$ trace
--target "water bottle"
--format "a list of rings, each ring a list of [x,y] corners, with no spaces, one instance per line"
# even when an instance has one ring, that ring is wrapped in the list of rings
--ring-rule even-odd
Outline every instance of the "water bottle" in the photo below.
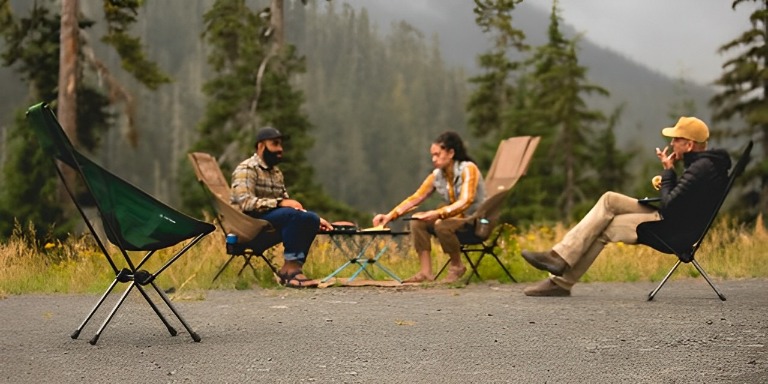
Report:
[[[234,254],[238,238],[236,237],[238,236],[232,233],[228,233],[226,237],[226,250],[227,254]]]
[[[484,218],[479,218],[481,219],[477,220],[475,231],[475,235],[480,238],[483,239],[487,238],[490,234],[491,229],[490,226],[490,222],[488,219]]]

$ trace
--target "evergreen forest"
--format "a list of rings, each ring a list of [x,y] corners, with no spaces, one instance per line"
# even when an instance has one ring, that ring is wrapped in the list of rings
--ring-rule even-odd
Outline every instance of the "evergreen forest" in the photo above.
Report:
[[[97,162],[164,201],[200,218],[205,207],[185,155],[192,150],[206,151],[217,157],[227,177],[236,164],[252,154],[256,128],[269,123],[290,134],[284,166],[289,192],[331,220],[353,220],[365,227],[374,213],[386,211],[415,190],[432,168],[428,151],[431,141],[443,130],[459,131],[482,170],[486,172],[501,137],[539,134],[543,139],[529,171],[509,200],[504,220],[517,224],[576,220],[607,189],[638,195],[653,194],[649,181],[655,171],[651,149],[634,139],[638,129],[632,102],[623,98],[627,83],[600,83],[610,71],[595,75],[592,64],[595,48],[568,29],[558,12],[557,1],[538,24],[524,16],[523,0],[475,0],[472,16],[488,50],[474,59],[478,66],[470,69],[446,59],[443,40],[401,20],[380,26],[368,12],[337,0],[281,1],[285,43],[278,52],[269,18],[270,0],[213,0],[127,1],[128,8],[110,9],[111,1],[79,0],[81,39],[110,73],[84,70],[77,97],[84,110],[78,110],[79,143]],[[40,174],[36,167],[50,166],[29,156],[37,146],[24,131],[23,111],[39,101],[55,102],[57,89],[59,1],[0,1],[3,92],[0,96],[0,239],[11,234],[15,220],[30,220],[43,228],[57,218],[67,218],[66,211],[42,215],[38,211],[59,209],[51,198],[53,174]],[[664,115],[654,117],[654,131],[684,114],[701,114],[701,108],[719,108],[715,97],[710,107],[701,101],[712,97],[712,90],[663,79],[667,95]],[[765,207],[765,169],[752,168],[744,193],[755,201],[740,208],[743,218],[752,219]],[[726,127],[752,124],[732,110],[717,120]],[[10,26],[29,27],[37,19],[39,41]],[[10,193],[9,186],[40,178],[40,182]],[[122,99],[105,84],[120,84]],[[721,129],[722,137],[736,138],[735,130]],[[752,128],[752,137],[764,139],[760,128]],[[655,74],[645,85],[662,80]],[[89,56],[86,50],[79,55],[85,63]],[[724,75],[723,86],[735,83]],[[538,25],[538,31],[530,32],[529,24]],[[72,230],[62,221],[61,231]]]

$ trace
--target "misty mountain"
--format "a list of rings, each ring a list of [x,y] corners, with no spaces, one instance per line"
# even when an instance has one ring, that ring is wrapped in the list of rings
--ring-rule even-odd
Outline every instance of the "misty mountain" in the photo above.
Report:
[[[126,148],[116,136],[121,135],[118,128],[106,138],[100,159],[105,166],[155,195],[173,204],[177,196],[174,176],[183,164],[181,160],[194,139],[194,130],[205,107],[201,87],[210,73],[205,60],[206,49],[200,38],[203,13],[210,8],[212,0],[148,2],[140,15],[134,32],[144,39],[150,57],[173,76],[175,82],[155,93],[132,87],[140,104],[137,119],[146,136],[136,149]],[[691,99],[695,104],[695,110],[683,112],[708,120],[711,113],[705,104],[714,91],[708,88],[670,78],[582,38],[580,44],[579,63],[589,68],[588,80],[611,91],[611,98],[595,100],[594,105],[609,113],[619,105],[625,104],[624,114],[616,133],[622,144],[638,148],[652,158],[653,148],[665,144],[659,129],[674,124],[676,117],[669,116],[672,106]],[[383,34],[387,34],[395,22],[404,20],[423,33],[427,40],[437,39],[446,65],[464,69],[467,77],[477,73],[476,56],[489,48],[488,39],[475,24],[470,0],[430,0],[425,12],[407,13],[407,8],[394,6],[394,2],[349,0],[351,7],[365,6],[371,19]],[[5,153],[5,139],[15,111],[25,108],[38,100],[28,100],[26,88],[16,72],[8,68],[0,68],[0,80],[4,86],[0,96],[0,163]],[[514,23],[527,34],[529,45],[539,45],[545,42],[549,15],[523,3],[515,12]],[[316,173],[319,182],[333,195],[338,183],[337,170],[324,169]],[[102,2],[85,0],[80,2],[85,13],[94,18]],[[114,68],[120,68],[115,53],[98,46],[97,51]],[[391,193],[394,201],[417,185],[410,179]],[[308,153],[313,164],[323,164],[323,150]],[[359,209],[390,205],[381,201],[356,204]],[[317,124],[317,137],[327,136],[326,127]],[[566,36],[575,36],[575,30],[564,23]],[[466,125],[465,121],[456,121],[455,129],[462,130]],[[317,1],[317,7],[327,7],[326,1]],[[328,144],[320,140],[316,145],[320,148]],[[404,175],[419,180],[423,175]],[[286,37],[290,42],[293,31],[289,30]],[[309,110],[316,101],[308,100]],[[338,80],[330,78],[323,81],[333,82]],[[419,143],[415,148],[428,147]],[[342,7],[335,2],[336,11]],[[318,118],[310,113],[310,120]],[[371,148],[360,148],[364,153]]]
[[[589,69],[587,76],[590,82],[610,90],[610,98],[597,98],[593,104],[608,113],[619,105],[625,104],[624,114],[616,133],[622,144],[636,144],[641,148],[651,149],[664,143],[659,129],[675,124],[678,114],[696,115],[709,123],[711,114],[707,102],[714,93],[714,89],[676,78],[672,78],[609,49],[594,44],[589,39],[579,37],[579,63]],[[395,21],[405,20],[424,32],[428,37],[433,35],[439,38],[443,56],[448,63],[466,68],[469,77],[477,73],[477,56],[490,48],[489,36],[485,35],[475,23],[473,11],[474,2],[464,0],[428,0],[425,8],[435,11],[409,12],[407,8],[392,6],[391,2],[367,0],[349,0],[353,6],[365,6],[384,31]],[[533,46],[545,45],[550,14],[523,2],[515,11],[512,24],[525,32],[527,43]],[[694,110],[680,111],[671,116],[673,105],[682,103],[687,100],[692,101],[695,106]],[[564,34],[570,38],[577,37],[577,31],[564,19],[561,25]]]

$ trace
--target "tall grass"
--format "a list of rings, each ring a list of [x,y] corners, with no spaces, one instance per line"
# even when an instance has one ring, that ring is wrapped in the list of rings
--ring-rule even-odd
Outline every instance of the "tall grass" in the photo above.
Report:
[[[11,238],[0,246],[0,296],[30,293],[100,293],[113,281],[114,273],[90,236],[73,237],[63,242],[46,242],[34,238],[34,230],[17,227]],[[262,261],[254,257],[255,272],[248,268],[238,275],[244,259],[237,257],[216,281],[211,281],[221,265],[229,259],[224,250],[224,236],[218,231],[205,238],[160,275],[157,281],[161,288],[176,291],[177,296],[193,298],[202,291],[212,289],[248,289],[255,285],[263,287],[277,287],[274,277]],[[726,279],[768,277],[768,237],[761,222],[753,229],[723,219],[711,230],[696,257],[712,277]],[[658,281],[664,276],[676,259],[643,246],[633,246],[619,243],[608,245],[581,281]],[[501,229],[499,257],[519,282],[537,281],[547,275],[531,267],[519,256],[521,249],[546,250],[561,238],[568,229],[561,225],[533,227],[524,231],[505,224]],[[382,247],[388,248],[379,261],[403,279],[419,271],[418,258],[413,250],[408,236],[376,238],[366,254],[371,257]],[[359,238],[338,241],[344,252],[326,236],[320,235],[316,240],[304,270],[308,276],[320,278],[330,274],[345,262],[348,255],[356,253],[356,247],[348,242]],[[479,269],[482,278],[504,282],[510,281],[492,258],[486,257]],[[180,249],[180,245],[156,253],[144,268],[152,273]],[[436,243],[433,249],[433,267],[436,272],[447,260]],[[697,276],[695,269],[684,265],[672,278],[677,279]],[[266,253],[277,265],[281,264],[282,247],[278,246]],[[117,248],[110,246],[109,250],[118,267],[124,267],[125,263]],[[374,279],[388,279],[387,275],[378,268],[369,268]],[[342,271],[338,277],[348,277],[358,268],[352,265]],[[129,255],[135,264],[144,253],[133,252]],[[359,278],[367,278],[364,272]]]

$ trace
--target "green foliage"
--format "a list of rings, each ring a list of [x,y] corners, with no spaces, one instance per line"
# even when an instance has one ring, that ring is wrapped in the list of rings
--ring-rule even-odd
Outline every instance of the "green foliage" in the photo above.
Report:
[[[717,108],[712,118],[716,121],[728,121],[737,117],[742,118],[745,126],[735,126],[726,130],[726,135],[737,138],[741,141],[754,140],[759,147],[753,153],[752,163],[740,180],[746,186],[738,208],[746,218],[754,219],[758,214],[768,215],[768,83],[768,40],[766,33],[768,26],[768,0],[734,0],[731,7],[735,8],[743,3],[758,3],[750,17],[751,27],[733,40],[719,47],[719,53],[724,54],[735,50],[735,57],[730,58],[723,64],[724,72],[714,83],[723,89],[710,100],[710,105]]]
[[[614,191],[622,191],[627,185],[626,181],[630,176],[627,168],[631,161],[638,154],[633,151],[622,151],[618,150],[616,142],[615,129],[616,124],[620,117],[623,110],[623,106],[616,109],[613,114],[609,117],[607,126],[602,130],[598,132],[590,151],[599,173],[588,177],[589,180],[582,180],[589,185],[590,190],[587,190],[587,195],[594,196],[598,196],[607,190]],[[590,182],[599,178],[599,183]]]
[[[17,19],[11,12],[10,5],[6,2],[0,8],[4,22],[0,23],[2,35],[5,43],[1,57],[4,66],[11,67],[21,74],[22,79],[31,84],[33,91],[33,97],[39,100],[55,100],[57,94],[56,89],[58,82],[58,65],[59,57],[58,53],[60,24],[58,15],[52,12],[46,7],[36,3],[30,10],[28,16]]]
[[[496,33],[495,45],[492,51],[481,56],[480,64],[487,69],[486,74],[472,79],[478,86],[469,103],[470,124],[476,134],[497,139],[524,134],[542,137],[523,182],[516,185],[502,219],[520,224],[535,221],[568,221],[580,215],[606,187],[619,189],[622,185],[629,156],[620,154],[617,149],[613,129],[620,116],[620,108],[609,121],[599,110],[587,106],[586,98],[590,96],[608,96],[607,90],[586,80],[586,68],[579,64],[577,54],[578,39],[569,40],[561,33],[557,2],[552,6],[547,43],[534,49],[532,55],[521,63],[508,62],[511,47],[522,53],[526,47],[522,42],[523,35],[512,28],[510,12],[514,10],[514,2],[502,1],[476,1],[476,11],[478,23],[484,31]]]
[[[75,210],[65,210],[71,203],[67,197],[63,202],[57,188],[58,178],[49,155],[43,153],[23,117],[23,111],[18,111],[14,127],[10,127],[7,160],[3,165],[2,176],[4,184],[14,186],[0,191],[0,211],[3,217],[15,218],[24,224],[29,223],[39,231],[61,238],[70,233],[79,217],[71,217]],[[44,101],[54,104],[58,93],[60,15],[51,11],[59,2],[35,2],[25,17],[15,18],[8,2],[2,1],[0,5],[0,32],[4,40],[2,55],[3,65],[14,68],[29,85],[32,98],[28,104]],[[98,148],[102,135],[111,125],[113,116],[110,112],[110,99],[104,95],[87,75],[86,70],[88,66],[80,64],[78,68],[76,128],[77,142],[81,150],[93,151]],[[124,32],[130,23],[135,22],[136,8],[142,1],[109,1],[104,4],[111,26],[110,33],[119,35],[118,39],[126,38]],[[128,55],[123,58],[137,66],[136,70],[142,73],[139,80],[154,88],[158,83],[157,72],[137,55],[137,46],[126,50],[119,47],[117,52]],[[13,221],[7,220],[0,223],[0,238],[6,238],[11,234]],[[78,24],[81,29],[88,29],[94,24],[90,21],[83,19]],[[85,62],[82,52],[79,52],[79,61]],[[87,42],[81,38],[80,47]]]
[[[101,293],[114,279],[114,274],[91,238],[74,236],[62,241],[35,237],[38,230],[18,226],[9,240],[0,244],[0,293],[17,294],[64,292],[77,293]],[[216,289],[249,289],[257,285],[267,289],[276,287],[273,274],[261,260],[254,259],[255,274],[247,270],[237,275],[243,260],[238,257],[215,282],[211,282],[219,267],[229,258],[221,245],[225,239],[217,232],[204,238],[183,257],[161,274],[157,281],[162,289],[174,288],[180,297],[189,297],[189,292]],[[704,264],[712,277],[725,279],[768,278],[768,264],[763,262],[768,254],[766,230],[752,230],[725,219],[718,221],[709,233],[706,244],[697,255],[697,259]],[[606,281],[659,281],[669,269],[673,257],[643,246],[634,246],[618,243],[608,245],[583,278],[583,282]],[[504,265],[519,282],[531,282],[546,278],[546,274],[527,264],[519,255],[521,249],[546,249],[569,228],[560,225],[552,227],[533,227],[525,232],[509,226],[503,226],[497,254]],[[409,242],[380,237],[380,245],[388,245],[388,250],[379,260],[400,277],[408,276],[419,270],[419,259]],[[327,236],[319,236],[304,270],[309,277],[322,278],[336,269],[347,259],[331,242]],[[480,274],[486,281],[497,280],[501,283],[509,282],[501,268],[488,256],[479,266]],[[165,249],[158,252],[144,267],[153,271],[172,255],[173,250]],[[433,267],[436,272],[447,259],[435,242],[433,249]],[[683,266],[671,279],[686,279],[688,269],[693,270],[693,266]],[[390,278],[375,267],[371,272],[375,279],[383,280]],[[341,272],[340,277],[349,277],[355,269],[349,268]],[[279,247],[268,251],[267,258],[279,254]],[[116,262],[119,269],[125,265],[120,257]],[[369,249],[369,254],[373,257],[374,246]]]
[[[40,232],[37,237],[42,237],[42,231],[50,232],[58,236],[64,236],[72,227],[72,223],[65,218],[63,210],[56,197],[57,185],[57,177],[51,160],[42,152],[31,130],[27,125],[22,111],[17,111],[14,125],[9,130],[6,159],[2,171],[3,185],[14,187],[0,189],[0,212],[6,220],[0,221],[0,239],[10,236],[14,228],[14,217],[25,225],[29,223]],[[1,53],[4,66],[14,67],[31,86],[33,95],[38,99],[47,100],[55,100],[58,74],[58,36],[59,28],[58,15],[52,13],[45,7],[37,4],[31,8],[28,16],[17,20],[12,14],[9,5],[6,3],[1,5],[4,22],[1,32],[5,42],[5,50]]]
[[[10,218],[17,218],[25,225],[29,224],[39,231],[34,237],[41,238],[48,234],[61,238],[73,229],[73,222],[64,218],[62,207],[56,198],[57,184],[57,177],[50,157],[42,152],[36,141],[32,130],[28,127],[23,115],[20,111],[16,116],[15,127],[10,132],[8,147],[9,155],[3,171],[4,185],[11,186],[0,191],[0,216],[8,219],[0,220],[0,239],[10,236],[14,228],[14,221]]]
[[[342,219],[353,220],[363,218],[361,214],[331,199],[322,190],[313,180],[313,167],[307,162],[306,153],[314,144],[310,134],[311,124],[301,108],[304,101],[303,93],[295,89],[291,80],[304,71],[304,60],[297,55],[295,47],[287,46],[277,52],[277,56],[269,56],[269,41],[262,38],[261,32],[267,24],[241,0],[217,0],[204,16],[205,26],[203,37],[211,48],[208,60],[216,75],[204,85],[204,92],[208,98],[205,116],[199,126],[199,139],[192,149],[207,152],[218,157],[225,174],[229,174],[236,164],[254,152],[255,130],[265,125],[273,125],[291,138],[285,142],[285,156],[280,168],[284,173],[289,193],[307,207],[332,220]],[[184,204],[192,211],[199,211],[202,200],[197,189],[182,188]],[[261,80],[261,92],[257,93],[258,67],[266,61],[267,68]],[[191,177],[182,176],[181,183],[191,183]]]
[[[109,0],[104,2],[104,10],[108,33],[100,39],[105,43],[115,48],[121,58],[122,67],[148,88],[154,90],[164,83],[168,83],[172,80],[160,70],[157,64],[147,58],[139,38],[132,36],[128,33],[129,27],[137,21],[137,9],[145,3],[141,0]]]
[[[492,35],[493,47],[491,51],[480,55],[477,59],[482,73],[469,79],[470,83],[475,85],[475,91],[471,94],[467,105],[468,123],[473,134],[479,137],[485,137],[494,132],[498,133],[505,130],[505,120],[503,116],[521,92],[515,91],[513,73],[521,68],[521,63],[510,59],[510,50],[521,52],[528,52],[529,46],[524,43],[525,35],[522,31],[513,27],[512,20],[512,13],[515,7],[522,0],[501,0],[497,1],[489,0],[475,0],[474,12],[476,17],[476,22],[481,28],[483,32]],[[492,137],[497,140],[502,137]]]
[[[551,180],[562,180],[562,183],[552,184],[551,190],[557,198],[553,206],[557,208],[555,219],[568,220],[573,219],[576,206],[584,200],[593,200],[594,196],[588,196],[582,182],[592,179],[587,176],[598,167],[591,153],[590,145],[594,136],[596,125],[603,123],[606,117],[598,110],[588,108],[584,97],[594,94],[607,97],[608,93],[604,88],[588,83],[586,79],[586,68],[578,63],[576,40],[571,41],[565,38],[560,31],[558,9],[555,1],[550,18],[548,44],[537,48],[532,59],[535,104],[534,110],[548,111],[548,114],[540,114],[542,123],[553,129],[554,138],[552,146],[541,148],[547,153],[556,173],[560,173],[560,177]]]
[[[335,2],[310,4],[305,8],[299,6],[286,13],[286,28],[297,33],[291,37],[301,52],[306,52],[307,74],[300,79],[307,98],[306,110],[316,128],[312,132],[315,144],[310,153],[316,175],[330,195],[368,213],[386,211],[414,191],[432,168],[428,154],[430,143],[440,132],[451,129],[463,135],[466,131],[463,105],[466,89],[463,73],[446,67],[436,38],[428,39],[410,24],[403,22],[393,23],[387,35],[380,34],[365,10],[357,12],[347,5],[335,9]],[[470,137],[465,134],[472,155],[478,154]]]

